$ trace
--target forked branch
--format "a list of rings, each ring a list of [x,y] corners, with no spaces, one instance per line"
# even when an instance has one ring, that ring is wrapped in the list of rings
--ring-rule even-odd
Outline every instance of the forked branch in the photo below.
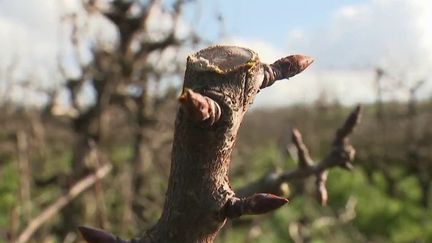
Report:
[[[315,176],[317,189],[318,199],[322,205],[327,203],[327,190],[325,184],[327,179],[328,169],[335,167],[339,167],[350,170],[353,168],[352,162],[355,155],[355,150],[349,141],[349,137],[360,120],[362,110],[361,106],[357,106],[349,115],[342,126],[337,131],[328,155],[320,162],[315,164],[311,157],[307,148],[303,141],[301,133],[297,129],[293,129],[292,134],[293,143],[296,147],[298,154],[299,165],[297,169],[280,174],[270,176],[266,175],[257,181],[249,184],[239,189],[237,195],[246,196],[259,192],[266,192],[278,195],[282,194],[281,188],[284,183],[290,182],[296,180],[304,179],[310,176]]]

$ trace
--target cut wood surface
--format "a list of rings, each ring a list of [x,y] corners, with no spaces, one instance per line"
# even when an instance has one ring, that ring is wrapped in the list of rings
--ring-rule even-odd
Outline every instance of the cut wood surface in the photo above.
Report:
[[[183,91],[179,99],[180,107],[176,117],[170,176],[162,215],[156,225],[150,229],[140,238],[128,242],[159,242],[208,243],[213,242],[217,234],[228,219],[248,214],[263,214],[278,208],[287,203],[287,199],[263,192],[254,194],[246,198],[239,198],[231,188],[228,177],[232,151],[236,141],[237,133],[244,116],[260,89],[268,87],[278,80],[292,77],[301,72],[311,64],[314,59],[300,55],[294,55],[283,58],[270,65],[261,63],[257,54],[250,49],[234,46],[212,46],[188,56],[184,80]],[[106,232],[86,227],[80,227],[81,232],[86,240],[93,243],[106,242],[125,242]]]

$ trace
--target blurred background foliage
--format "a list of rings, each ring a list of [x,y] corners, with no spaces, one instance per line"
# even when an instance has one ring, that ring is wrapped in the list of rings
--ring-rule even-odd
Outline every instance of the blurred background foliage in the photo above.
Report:
[[[398,127],[394,145],[380,144],[374,137],[382,133],[375,125],[374,105],[367,105],[362,122],[353,135],[353,142],[357,151],[354,170],[350,172],[339,169],[331,169],[327,185],[329,197],[328,205],[324,207],[317,202],[311,179],[305,180],[306,190],[301,193],[296,192],[299,183],[290,184],[287,196],[291,201],[289,205],[269,215],[254,217],[247,217],[228,223],[219,236],[217,242],[429,242],[432,238],[431,205],[424,205],[422,188],[418,173],[409,168],[409,157],[402,153],[390,153],[391,158],[384,161],[374,157],[382,155],[384,150],[395,151],[405,146],[403,123],[405,118],[402,114],[405,104],[384,104],[385,110],[400,107],[399,119],[387,119],[388,123]],[[295,157],[285,149],[291,142],[285,142],[290,135],[289,129],[294,126],[303,131],[305,141],[317,161],[324,157],[336,129],[350,109],[336,104],[318,103],[314,105],[272,109],[256,109],[248,114],[241,129],[236,151],[233,158],[231,178],[234,189],[257,179],[267,172],[291,170],[296,167]],[[100,146],[114,165],[115,170],[102,181],[104,191],[106,214],[110,229],[115,233],[132,236],[149,227],[158,219],[162,208],[168,175],[169,153],[160,154],[145,169],[145,192],[139,199],[139,204],[128,210],[125,198],[128,178],[130,174],[132,147],[128,134],[118,129],[110,140]],[[42,158],[36,150],[31,158],[31,215],[36,215],[63,193],[58,184],[37,185],[53,175],[74,173],[70,162],[72,143],[65,137],[73,137],[72,131],[62,124],[52,124],[44,122],[47,138],[46,145],[47,150]],[[29,221],[24,218],[24,205],[20,196],[20,173],[17,167],[17,154],[15,150],[7,151],[6,146],[13,146],[15,132],[26,130],[25,123],[29,122],[18,112],[3,115],[2,128],[13,121],[18,127],[2,130],[2,137],[9,138],[2,141],[2,157],[1,170],[0,227],[4,238],[16,223],[19,230]],[[58,214],[47,222],[35,235],[34,242],[63,242],[64,234],[56,234],[56,229],[61,223],[61,215]],[[84,211],[75,211],[86,224],[99,225],[95,218],[98,205],[93,205]],[[76,199],[95,204],[91,189]],[[424,108],[420,113],[430,120],[429,110],[432,106],[431,101],[419,104]],[[165,112],[173,122],[175,105]],[[65,129],[62,133],[49,134],[56,129]],[[160,150],[168,151],[171,144],[165,143],[165,148]],[[69,234],[76,233],[76,228],[71,227]],[[54,149],[60,143],[62,148]],[[129,210],[131,215],[124,215]]]
[[[43,97],[44,102],[28,100],[22,102],[5,97],[0,104],[0,242],[14,242],[35,217],[60,197],[72,186],[104,164],[113,164],[113,169],[107,176],[80,195],[41,225],[28,242],[83,242],[77,232],[77,225],[84,224],[103,228],[125,237],[137,236],[155,223],[162,210],[169,172],[172,135],[177,101],[186,53],[212,43],[179,21],[183,7],[187,7],[195,1],[109,1],[104,4],[89,0],[82,3],[79,13],[65,9],[61,14],[65,29],[68,54],[59,55],[57,68],[52,72],[56,85],[38,86],[40,80],[31,76],[8,76],[8,72],[19,72],[19,66],[10,65],[2,74],[7,85],[1,90],[5,95],[12,86],[20,86],[24,96],[31,94]],[[257,217],[245,217],[228,223],[217,238],[218,243],[235,242],[432,242],[431,184],[432,168],[432,99],[417,100],[414,86],[409,101],[384,101],[380,95],[385,70],[376,68],[374,82],[378,83],[376,101],[365,104],[362,122],[351,137],[357,152],[353,170],[331,169],[327,183],[329,198],[327,206],[321,206],[316,199],[313,178],[291,183],[283,189],[290,201],[289,205],[271,214]],[[291,140],[291,129],[299,128],[315,162],[323,159],[329,151],[334,134],[352,108],[322,97],[313,103],[292,105],[288,107],[267,107],[253,108],[247,115],[242,125],[234,154],[230,176],[233,188],[238,188],[267,174],[292,170],[297,167],[297,160]],[[83,23],[95,21],[91,18],[108,20],[117,33],[106,40]],[[150,28],[148,22],[164,19],[169,23],[161,30]],[[75,76],[67,72],[72,59],[79,70]]]

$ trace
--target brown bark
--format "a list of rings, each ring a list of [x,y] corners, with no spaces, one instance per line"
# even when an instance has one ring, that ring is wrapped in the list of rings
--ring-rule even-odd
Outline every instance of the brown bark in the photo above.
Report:
[[[262,64],[255,52],[245,48],[230,46],[214,46],[202,50],[188,57],[183,89],[183,93],[180,98],[181,106],[177,114],[172,154],[172,161],[166,200],[162,215],[157,224],[147,232],[143,238],[131,242],[199,242],[204,243],[213,242],[218,232],[223,226],[227,218],[239,217],[244,214],[261,214],[275,209],[285,204],[288,200],[269,194],[256,194],[247,198],[237,198],[229,183],[228,175],[231,153],[235,143],[238,130],[244,115],[260,89],[269,86],[277,80],[291,77],[302,71],[311,63],[313,59],[302,56],[292,56],[282,59],[270,65]],[[111,234],[85,227],[80,227],[81,232],[86,240],[93,243],[102,242],[123,242]]]
[[[186,109],[180,109],[177,116],[172,155],[171,171],[166,201],[163,214],[157,225],[148,233],[153,242],[213,242],[216,234],[225,222],[225,217],[222,212],[225,205],[235,195],[229,186],[228,175],[230,157],[239,126],[244,114],[258,91],[262,80],[262,69],[255,53],[246,49],[234,48],[226,49],[218,47],[207,49],[189,57],[185,77],[184,88],[192,89],[217,101],[222,108],[222,116],[218,123],[210,127],[206,126],[204,121],[194,123],[193,117],[185,113]],[[231,58],[220,58],[224,55]],[[246,65],[250,62],[250,66]]]

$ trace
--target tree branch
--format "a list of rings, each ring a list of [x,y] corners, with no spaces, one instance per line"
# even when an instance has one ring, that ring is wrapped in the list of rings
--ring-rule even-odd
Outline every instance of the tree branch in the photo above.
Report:
[[[57,213],[64,207],[73,200],[79,195],[98,181],[106,176],[112,169],[112,164],[106,164],[95,171],[94,173],[87,176],[72,186],[68,192],[59,198],[52,204],[49,206],[30,222],[24,230],[19,236],[16,243],[24,243],[30,240],[30,237],[46,222]]]
[[[292,132],[292,139],[294,144],[297,149],[298,158],[299,166],[301,167],[305,167],[313,165],[314,162],[313,161],[306,146],[303,142],[302,135],[298,129],[293,129]]]
[[[299,165],[297,169],[280,174],[265,175],[260,179],[245,186],[237,190],[236,196],[246,197],[258,192],[272,193],[278,195],[284,194],[281,189],[283,184],[297,179],[305,179],[310,176],[316,176],[316,181],[318,197],[319,201],[323,204],[325,204],[327,200],[327,191],[325,186],[328,170],[334,167],[339,167],[350,170],[353,166],[351,164],[354,158],[355,150],[349,142],[348,137],[360,120],[361,112],[361,107],[357,106],[348,117],[342,126],[337,131],[328,155],[319,163],[315,165],[312,160],[307,149],[302,140],[302,137],[300,133],[297,129],[293,129],[293,141],[297,149],[299,156]]]
[[[255,52],[249,49],[235,46],[213,46],[188,56],[183,87],[184,93],[179,99],[181,106],[177,113],[171,159],[171,167],[164,209],[158,223],[146,232],[142,238],[130,242],[213,242],[217,234],[228,219],[250,214],[262,214],[276,209],[286,204],[288,199],[266,193],[257,193],[248,197],[237,197],[230,185],[228,175],[232,151],[242,119],[259,91],[278,79],[291,77],[302,71],[311,63],[312,59],[300,55],[283,58],[270,65],[262,64]],[[122,242],[119,238],[107,232],[81,226],[80,230],[84,238],[91,243],[103,242],[107,243]]]

